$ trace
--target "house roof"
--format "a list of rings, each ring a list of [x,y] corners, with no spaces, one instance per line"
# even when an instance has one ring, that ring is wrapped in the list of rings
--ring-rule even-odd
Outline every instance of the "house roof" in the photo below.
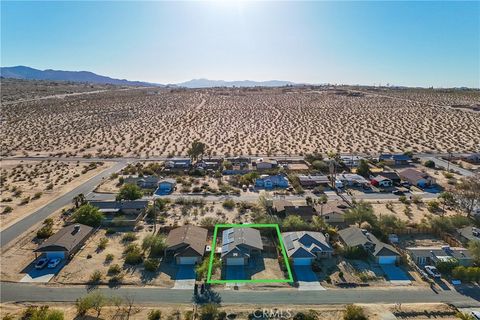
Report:
[[[392,180],[382,175],[377,175],[377,176],[372,179],[376,181],[378,182],[385,181],[390,181]]]
[[[281,199],[279,200],[273,200],[272,203],[272,207],[275,211],[280,212],[284,211],[286,206],[293,206],[293,203],[289,201]]]
[[[263,250],[263,243],[261,238],[260,231],[256,229],[248,227],[242,227],[238,228],[231,228],[223,231],[222,236],[222,257],[234,250],[238,250],[242,253],[248,253],[252,249]]]
[[[323,184],[327,183],[328,184],[330,182],[328,176],[324,175],[299,175],[298,178],[301,184],[302,183],[310,183]]]
[[[387,171],[387,172],[384,171],[380,173],[380,175],[387,178],[391,180],[400,180],[400,176],[395,172],[391,171]]]
[[[413,254],[417,257],[429,257],[434,260],[445,260],[453,258],[461,260],[466,259],[472,259],[471,255],[467,248],[457,247],[444,246],[442,247],[410,247],[406,248],[409,252]]]
[[[350,174],[347,173],[343,174],[337,175],[337,179],[339,180],[346,181],[350,181],[361,184],[368,184],[368,180],[367,180],[363,177],[357,174]]]
[[[118,211],[124,209],[145,209],[148,205],[148,201],[146,200],[134,200],[132,201],[88,201],[91,205],[96,207],[101,211],[107,212],[108,211]]]
[[[166,183],[174,185],[176,184],[176,180],[171,178],[165,178],[167,179],[163,179],[159,181],[159,184]]]
[[[71,252],[75,247],[84,243],[93,230],[92,227],[81,224],[73,224],[63,228],[43,242],[34,252],[61,251],[66,251]]]
[[[401,178],[406,180],[413,181],[418,181],[422,179],[425,179],[429,177],[428,174],[427,174],[411,168],[409,168],[400,172],[399,174]]]
[[[295,232],[288,232],[282,233],[282,237],[285,245],[285,248],[289,257],[306,257],[310,256],[314,257],[316,252],[333,252],[332,247],[331,247],[323,234],[319,232],[303,231],[297,231]]]
[[[391,160],[402,161],[406,161],[411,160],[410,156],[403,154],[382,154],[379,156],[379,160]]]
[[[166,239],[167,250],[171,248],[179,246],[182,248],[181,251],[188,250],[188,247],[192,249],[200,255],[203,255],[205,251],[205,247],[208,233],[208,230],[203,228],[192,225],[186,225],[174,229],[170,231]]]
[[[392,246],[381,241],[372,234],[366,231],[355,226],[351,226],[338,232],[339,235],[346,245],[350,247],[353,247],[361,245],[363,246],[368,245],[374,246],[372,253],[372,255],[376,256],[395,255],[399,255],[398,251]]]
[[[348,204],[342,201],[329,201],[323,205],[323,210],[321,205],[317,204],[315,207],[315,211],[320,214],[322,211],[324,215],[334,213],[344,214],[345,210],[349,208]]]
[[[464,237],[466,239],[470,241],[471,240],[475,240],[480,241],[480,228],[474,227],[472,226],[468,226],[457,230],[457,233]]]

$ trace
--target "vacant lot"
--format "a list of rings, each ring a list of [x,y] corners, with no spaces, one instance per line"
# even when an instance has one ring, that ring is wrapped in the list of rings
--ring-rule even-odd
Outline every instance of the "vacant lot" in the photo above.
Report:
[[[382,151],[477,151],[480,143],[480,113],[452,108],[448,105],[466,103],[480,103],[480,93],[476,91],[456,91],[452,93],[433,90],[417,90],[370,92],[354,95],[335,89],[319,88],[312,90],[306,88],[286,89],[229,89],[173,90],[144,88],[120,91],[103,92],[50,99],[15,103],[4,106],[3,113],[4,127],[1,134],[3,154],[65,154],[78,155],[123,156],[185,155],[193,139],[199,139],[207,144],[212,155],[241,154],[296,154],[337,149],[342,152],[376,153]]]
[[[112,163],[83,162],[67,161],[32,161],[2,160],[0,163],[0,170],[1,182],[0,191],[1,195],[0,214],[0,218],[1,230],[9,226],[9,225],[31,213],[50,202],[54,199],[68,192],[97,174],[103,170],[107,169]]]

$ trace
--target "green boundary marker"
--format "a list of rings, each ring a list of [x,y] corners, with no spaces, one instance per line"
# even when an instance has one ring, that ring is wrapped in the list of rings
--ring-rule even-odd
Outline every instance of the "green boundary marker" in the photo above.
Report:
[[[212,243],[208,269],[207,280],[207,284],[214,284],[237,283],[289,283],[294,281],[293,277],[287,256],[286,251],[278,224],[216,224],[214,230],[213,239]],[[276,230],[279,241],[281,246],[282,254],[287,269],[288,275],[288,279],[259,279],[247,280],[243,279],[235,280],[213,280],[211,279],[217,238],[218,228],[244,228],[246,227],[261,228],[273,228]]]

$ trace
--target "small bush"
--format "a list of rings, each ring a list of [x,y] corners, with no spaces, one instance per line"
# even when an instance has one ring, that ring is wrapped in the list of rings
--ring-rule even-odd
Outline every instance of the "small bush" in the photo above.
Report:
[[[345,320],[367,320],[368,318],[366,316],[362,307],[352,305],[348,305],[346,308],[343,318]]]
[[[151,320],[160,320],[162,314],[160,310],[151,310],[148,314],[148,318],[146,319]]]
[[[223,207],[228,210],[232,210],[235,206],[235,201],[231,199],[226,199],[228,200],[225,200],[222,204]]]
[[[106,230],[106,234],[109,235],[111,235],[116,233],[115,229],[111,228],[109,228]]]
[[[106,238],[104,237],[100,239],[98,246],[98,250],[104,250],[107,246],[109,240]]]
[[[101,271],[97,270],[95,270],[90,277],[89,282],[93,284],[98,283],[100,282],[102,278],[102,274]]]
[[[125,255],[125,262],[126,264],[135,265],[141,263],[143,260],[143,255],[142,251],[138,245],[134,244],[130,244],[124,251]]]
[[[108,274],[111,275],[116,275],[121,273],[122,269],[119,264],[113,264],[115,265],[111,265],[108,270]]]
[[[433,168],[431,169],[435,168],[435,162],[432,160],[427,160],[426,162],[425,160],[424,166],[428,168]]]
[[[114,255],[112,254],[107,254],[105,258],[105,262],[108,263],[112,262],[114,258]]]
[[[149,258],[144,261],[144,264],[145,270],[152,272],[158,271],[157,270],[159,266],[160,262],[160,260],[159,259]]]
[[[7,214],[13,211],[13,208],[10,206],[6,206],[3,211],[3,214]]]
[[[122,238],[122,241],[125,242],[131,242],[136,240],[137,238],[137,237],[134,232],[129,232],[125,234],[124,234]]]

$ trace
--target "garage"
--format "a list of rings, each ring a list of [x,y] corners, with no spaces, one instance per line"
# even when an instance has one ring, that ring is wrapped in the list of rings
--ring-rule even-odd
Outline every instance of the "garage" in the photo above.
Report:
[[[50,259],[60,258],[61,259],[65,259],[66,255],[64,251],[47,251],[49,252],[45,252],[46,257]]]
[[[226,264],[232,266],[244,265],[244,258],[227,258]]]
[[[379,257],[378,258],[378,263],[381,264],[395,264],[396,262],[396,256],[381,256]]]
[[[177,257],[176,262],[181,265],[192,265],[197,263],[198,261],[198,257]]]
[[[313,261],[313,258],[294,258],[293,260],[293,264],[297,266],[300,266],[311,265]]]

